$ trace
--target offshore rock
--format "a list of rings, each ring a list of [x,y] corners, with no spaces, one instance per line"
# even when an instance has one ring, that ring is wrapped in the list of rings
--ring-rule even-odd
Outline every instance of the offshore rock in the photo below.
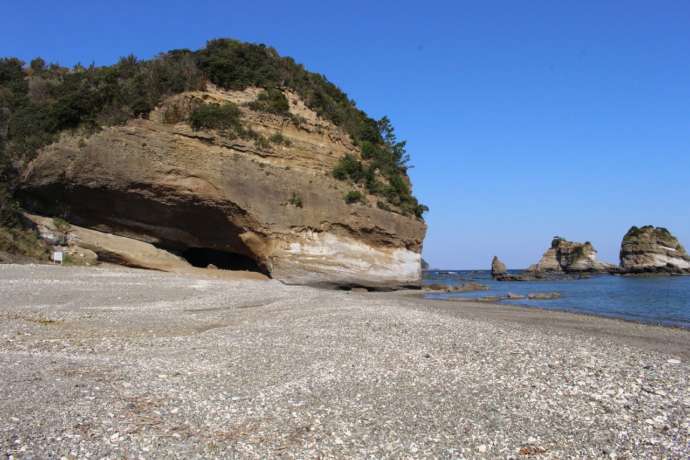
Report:
[[[633,226],[625,235],[622,242],[620,254],[620,263],[622,272],[631,274],[640,273],[690,274],[690,257],[678,240],[666,228],[647,225],[640,228]]]
[[[507,274],[507,268],[505,264],[496,256],[494,256],[491,265],[491,273],[493,278]]]
[[[429,291],[457,292],[463,292],[484,291],[489,290],[489,286],[474,282],[468,282],[460,285],[454,285],[435,283],[424,285],[423,289]]]
[[[589,272],[590,273],[604,273],[617,271],[617,267],[612,264],[601,262],[596,259],[597,252],[590,242],[581,243],[568,241],[559,237],[555,237],[552,241],[551,246],[543,255],[538,263],[529,267],[528,271],[537,274],[551,275],[577,273]]]

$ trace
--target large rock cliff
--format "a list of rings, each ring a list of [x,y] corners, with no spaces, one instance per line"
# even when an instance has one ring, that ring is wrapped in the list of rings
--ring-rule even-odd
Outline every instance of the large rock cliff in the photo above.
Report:
[[[645,226],[640,228],[633,226],[625,235],[622,242],[620,254],[620,261],[621,269],[626,273],[690,273],[690,256],[676,238],[666,229],[661,227]]]
[[[294,92],[283,90],[289,102],[289,114],[279,115],[251,109],[261,89],[251,87],[241,91],[225,91],[209,85],[206,90],[185,92],[165,99],[147,118],[134,119],[121,126],[107,127],[90,136],[62,133],[59,141],[43,148],[22,174],[20,198],[32,209],[50,215],[61,215],[78,225],[150,243],[184,257],[200,267],[207,262],[225,261],[228,267],[253,268],[288,283],[386,288],[419,285],[421,276],[421,248],[426,228],[422,219],[401,214],[362,189],[363,198],[356,200],[343,199],[354,185],[333,178],[333,167],[346,153],[361,159],[361,151],[343,130],[312,112]],[[222,104],[230,102],[240,107],[242,123],[253,138],[230,136],[213,129],[192,129],[189,122],[190,111],[201,104]]]
[[[616,271],[616,266],[596,260],[597,252],[590,242],[581,243],[568,241],[559,237],[555,237],[552,241],[551,246],[543,255],[538,263],[529,267],[528,271],[535,273],[555,274],[562,273],[603,272]]]

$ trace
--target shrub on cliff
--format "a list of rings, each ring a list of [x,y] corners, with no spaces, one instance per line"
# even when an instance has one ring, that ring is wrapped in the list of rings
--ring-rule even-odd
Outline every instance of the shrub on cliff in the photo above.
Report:
[[[290,108],[288,100],[281,90],[274,88],[270,88],[259,93],[256,100],[247,105],[254,110],[277,114],[280,115],[289,115],[289,108]]]
[[[48,260],[48,249],[40,238],[35,230],[29,227],[20,226],[8,227],[4,227],[0,226],[0,253],[11,254],[9,255],[29,257],[34,260]]]
[[[189,122],[194,130],[205,129],[227,130],[237,132],[242,129],[241,119],[240,118],[241,114],[239,108],[230,101],[221,105],[217,104],[203,104],[194,109],[189,116]]]
[[[239,90],[251,86],[267,88],[287,87],[297,92],[309,107],[323,117],[344,128],[356,142],[367,140],[374,142],[381,142],[376,122],[356,107],[353,101],[343,92],[322,75],[309,72],[302,66],[289,57],[281,57],[276,50],[261,44],[249,44],[230,39],[216,39],[208,42],[205,48],[194,53],[197,65],[213,83],[223,88]]]
[[[245,128],[242,123],[240,109],[233,103],[227,102],[222,104],[203,104],[195,108],[191,113],[189,117],[189,122],[194,130],[206,129],[217,130],[227,137],[232,139],[238,137],[248,140],[253,140],[256,146],[262,149],[269,149],[272,142],[276,143],[281,142],[289,146],[289,141],[278,134],[279,137],[272,136],[270,140],[253,130]]]
[[[15,227],[19,225],[20,221],[18,205],[13,198],[10,192],[4,184],[0,183],[0,226],[7,227]]]
[[[279,145],[283,145],[288,146],[292,145],[292,142],[287,138],[280,133],[275,133],[270,136],[268,140],[272,143]]]
[[[303,207],[303,201],[301,197],[301,196],[294,192],[293,192],[290,199],[289,198],[288,203],[296,207],[301,208]]]
[[[359,182],[364,176],[363,165],[357,158],[350,154],[346,154],[337,163],[333,170],[333,176],[337,179],[342,180],[346,180],[348,179],[354,182]]]
[[[147,115],[165,96],[188,90],[202,88],[205,79],[196,67],[190,55],[182,53],[162,54],[151,61],[139,61],[133,56],[122,58],[116,65],[105,67],[85,67],[78,65],[71,70],[54,65],[48,67],[35,65],[33,69],[25,69],[21,61],[11,58],[0,60],[0,108],[9,111],[6,144],[7,154],[14,158],[31,158],[39,148],[54,141],[58,133],[67,129],[81,128],[92,130],[105,126],[124,123],[130,118]]]
[[[369,193],[385,197],[390,204],[398,207],[403,214],[412,214],[421,219],[424,212],[428,211],[428,207],[421,205],[413,195],[406,174],[408,166],[409,157],[406,152],[406,142],[398,141],[391,123],[388,117],[384,117],[376,123],[382,143],[363,141],[361,147],[363,162],[349,154],[344,155],[335,166],[333,172],[334,177],[341,180],[348,180],[354,183],[364,184]],[[387,184],[378,180],[377,175],[383,176]]]
[[[345,194],[344,198],[346,203],[351,204],[353,204],[359,202],[364,202],[364,197],[362,193],[358,191],[350,191]]]
[[[22,216],[18,205],[4,184],[0,182],[0,253],[23,256],[41,260],[47,259],[48,253],[46,246],[38,236],[34,228],[27,224]]]
[[[226,89],[240,90],[250,86],[266,87],[273,86],[281,79],[282,69],[275,64],[281,59],[275,50],[264,45],[249,44],[229,39],[216,39],[208,42],[205,48],[195,53],[196,62],[198,66],[208,77],[214,83]]]

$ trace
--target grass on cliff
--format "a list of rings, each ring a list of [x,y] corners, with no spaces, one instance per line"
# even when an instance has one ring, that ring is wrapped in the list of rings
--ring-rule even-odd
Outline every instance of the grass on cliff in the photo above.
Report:
[[[365,203],[364,197],[362,193],[358,191],[350,191],[345,194],[344,199],[347,204],[361,203]]]
[[[48,260],[49,253],[47,248],[37,234],[35,230],[27,227],[6,227],[0,226],[0,253],[29,258],[35,260],[43,261]]]
[[[48,256],[48,251],[46,246],[40,239],[34,228],[27,223],[21,215],[19,207],[5,187],[0,184],[0,253],[31,258],[36,260],[47,260]]]
[[[271,88],[264,90],[258,95],[256,100],[247,104],[250,108],[257,111],[261,111],[286,116],[290,116],[290,106],[287,98],[281,90],[276,88]]]
[[[222,104],[202,104],[196,107],[191,113],[189,117],[189,122],[194,130],[205,129],[217,130],[230,140],[238,137],[249,140],[253,140],[259,148],[268,149],[271,142],[276,143],[283,143],[289,146],[289,141],[281,136],[277,138],[274,136],[268,139],[256,132],[243,126],[241,119],[241,113],[238,107],[232,102],[226,102]]]
[[[651,232],[658,237],[668,240],[676,240],[669,230],[663,227],[655,227],[651,225],[647,225],[640,228],[633,226],[629,229],[624,238],[628,238],[637,237],[645,233]]]
[[[651,225],[647,225],[640,228],[636,226],[632,226],[625,235],[623,240],[624,242],[633,238],[637,238],[645,233],[650,232],[654,234],[655,238],[659,240],[664,244],[673,247],[678,251],[682,253],[687,253],[683,245],[672,234],[666,227],[655,227]]]
[[[169,51],[149,60],[139,60],[131,55],[110,66],[76,66],[67,68],[36,58],[28,65],[16,58],[0,58],[0,170],[4,184],[13,181],[16,176],[15,167],[33,158],[40,148],[55,141],[61,132],[67,130],[95,131],[105,126],[124,124],[128,119],[147,116],[165,97],[187,91],[203,89],[208,81],[226,89],[240,90],[250,86],[266,88],[253,104],[256,109],[279,114],[288,114],[289,104],[280,88],[290,89],[299,95],[308,107],[324,118],[343,128],[363,151],[366,174],[386,178],[380,184],[368,178],[367,189],[382,196],[405,211],[420,215],[426,208],[420,207],[409,191],[409,181],[406,175],[408,158],[404,150],[404,142],[391,141],[392,127],[386,118],[376,121],[360,110],[348,96],[322,75],[310,72],[291,58],[281,56],[272,48],[258,44],[250,44],[228,39],[216,39],[208,42],[205,48],[195,51],[183,49]],[[193,122],[198,126],[219,121],[211,109],[204,113],[199,113]],[[268,141],[258,138],[257,143]],[[355,181],[348,175],[344,179]]]
[[[289,204],[296,207],[301,208],[303,207],[303,201],[301,197],[301,196],[294,192],[293,192],[289,200],[288,201]]]
[[[194,130],[205,129],[230,130],[236,132],[242,129],[242,125],[240,116],[241,114],[239,108],[234,104],[229,102],[221,105],[217,104],[203,104],[194,109],[189,116],[189,122]]]
[[[292,145],[292,142],[287,138],[280,133],[275,133],[269,137],[268,140],[272,143],[279,145],[290,146]]]

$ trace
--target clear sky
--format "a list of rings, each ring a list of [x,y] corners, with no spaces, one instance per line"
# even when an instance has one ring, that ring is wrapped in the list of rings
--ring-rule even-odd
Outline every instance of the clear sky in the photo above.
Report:
[[[690,2],[682,1],[390,1],[261,1],[34,1],[4,0],[0,20],[0,56],[16,56],[28,61],[35,56],[63,64],[110,64],[130,52],[143,59],[172,48],[201,48],[209,38],[228,37],[270,45],[339,85],[372,117],[389,116],[409,147],[416,196],[431,208],[423,256],[436,268],[487,268],[494,253],[515,269],[536,262],[554,235],[593,243],[604,260],[616,262],[621,238],[631,225],[665,225],[690,248]]]

